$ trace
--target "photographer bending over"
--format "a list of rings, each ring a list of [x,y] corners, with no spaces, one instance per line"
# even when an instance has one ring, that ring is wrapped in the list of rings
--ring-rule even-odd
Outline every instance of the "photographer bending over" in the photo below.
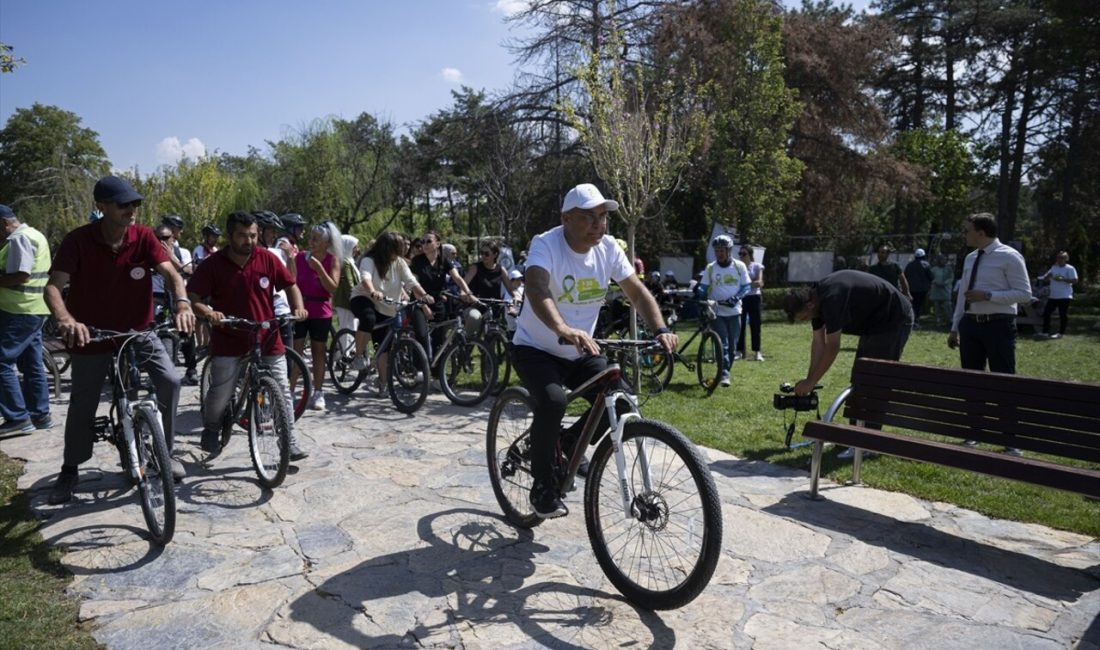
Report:
[[[808,395],[833,364],[840,349],[842,334],[859,335],[856,356],[896,361],[900,359],[913,325],[914,315],[909,300],[895,287],[888,282],[869,273],[853,270],[841,270],[828,275],[814,287],[801,287],[790,290],[785,297],[784,308],[791,322],[811,320],[813,329],[810,366],[806,377],[794,386],[795,395]],[[850,457],[850,451],[842,453],[840,457]]]

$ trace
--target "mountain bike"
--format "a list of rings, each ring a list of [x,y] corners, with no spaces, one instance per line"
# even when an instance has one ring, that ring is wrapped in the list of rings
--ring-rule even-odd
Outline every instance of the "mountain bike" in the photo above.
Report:
[[[108,441],[118,449],[124,470],[130,481],[137,487],[139,501],[148,530],[154,543],[164,546],[173,538],[176,518],[176,503],[170,456],[156,397],[150,386],[141,382],[140,362],[133,342],[141,337],[148,342],[156,338],[160,331],[171,327],[167,324],[141,331],[117,331],[89,328],[90,343],[121,340],[108,368],[112,392],[111,407],[107,415],[96,417],[93,422],[94,441]],[[144,398],[137,395],[143,387],[148,390]]]
[[[569,402],[593,392],[597,395],[570,456],[566,456],[559,443],[554,475],[562,494],[572,488],[578,468],[589,444],[599,441],[590,462],[583,498],[587,534],[598,563],[611,581],[630,601],[648,609],[669,609],[682,606],[698,596],[713,576],[721,551],[722,517],[717,489],[701,454],[683,434],[667,424],[642,418],[636,397],[621,387],[622,369],[616,363],[567,394]],[[530,429],[533,417],[532,401],[526,389],[512,386],[503,392],[492,409],[487,430],[486,449],[491,486],[507,519],[518,527],[531,528],[542,522],[528,501],[532,485]],[[604,350],[650,350],[657,341],[619,340],[596,340]],[[611,425],[607,432],[595,431],[605,412]]]
[[[228,443],[235,423],[248,431],[251,461],[262,486],[268,488],[278,487],[285,480],[290,458],[290,438],[291,414],[282,387],[266,368],[262,367],[261,332],[279,326],[281,318],[259,321],[226,316],[220,320],[220,326],[241,328],[249,331],[251,350],[241,360],[242,366],[239,371],[234,391],[223,416],[220,442],[223,450]],[[207,364],[215,357],[209,357]]]
[[[510,301],[499,299],[481,299],[477,301],[486,307],[482,319],[482,330],[478,337],[489,349],[496,361],[496,379],[488,393],[495,396],[500,394],[507,386],[511,377],[512,368],[511,351],[511,336],[508,330],[505,318],[506,309],[515,305]]]
[[[291,388],[291,409],[294,421],[298,421],[305,411],[312,392],[312,376],[304,357],[284,342],[284,355],[287,363],[288,377],[296,371],[298,380]],[[208,391],[211,360],[208,356],[204,361],[200,375],[200,415],[205,415],[205,396]],[[246,423],[241,423],[242,428],[246,428]]]
[[[720,337],[710,324],[717,318],[714,308],[720,303],[712,300],[692,300],[701,306],[698,327],[686,341],[667,360],[667,368],[662,364],[654,369],[653,373],[660,378],[666,388],[672,376],[673,363],[679,362],[690,372],[696,373],[699,384],[705,391],[707,396],[711,395],[719,384],[724,362],[723,350]],[[696,338],[700,338],[693,361],[687,356],[687,351]],[[720,304],[730,305],[733,301],[724,301]]]
[[[475,406],[485,399],[497,380],[497,361],[486,342],[466,335],[464,314],[439,322],[429,322],[428,355],[432,360],[431,367],[435,368],[442,392],[454,404],[462,406]],[[431,333],[438,329],[446,329],[446,338],[438,350],[433,350]],[[445,294],[459,300],[458,294]]]
[[[412,310],[423,304],[420,300],[400,301],[385,299],[385,303],[398,306],[397,314],[376,326],[390,328],[383,341],[368,358],[368,367],[360,371],[353,368],[355,355],[355,332],[349,329],[340,330],[336,336],[335,343],[329,355],[329,373],[335,387],[341,394],[352,394],[368,376],[377,375],[379,358],[383,355],[388,355],[389,377],[381,378],[396,409],[404,413],[414,413],[426,400],[429,381],[429,365],[427,353],[416,339],[412,324]]]

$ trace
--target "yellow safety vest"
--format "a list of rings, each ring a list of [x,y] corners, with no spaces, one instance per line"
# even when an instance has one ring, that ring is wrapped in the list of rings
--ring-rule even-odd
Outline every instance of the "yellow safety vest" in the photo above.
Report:
[[[24,236],[34,244],[35,258],[28,282],[15,287],[0,287],[0,310],[14,314],[48,315],[49,312],[44,299],[44,289],[47,283],[51,260],[48,242],[42,233],[31,227],[24,224],[11,237]],[[0,249],[0,270],[5,269],[11,247],[9,239],[9,244]]]

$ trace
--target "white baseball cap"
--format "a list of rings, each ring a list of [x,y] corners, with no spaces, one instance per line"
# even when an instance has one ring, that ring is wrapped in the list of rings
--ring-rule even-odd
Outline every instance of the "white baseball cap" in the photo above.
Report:
[[[523,274],[517,269],[512,269],[509,273],[509,278],[513,280],[518,279],[523,279]]]
[[[920,248],[917,248],[914,253],[914,257],[919,258],[923,258],[926,254],[924,250]]]
[[[619,203],[613,200],[605,199],[595,185],[589,184],[580,184],[569,191],[564,199],[561,212],[565,213],[575,209],[589,210],[601,205],[605,205],[609,211],[618,211]]]

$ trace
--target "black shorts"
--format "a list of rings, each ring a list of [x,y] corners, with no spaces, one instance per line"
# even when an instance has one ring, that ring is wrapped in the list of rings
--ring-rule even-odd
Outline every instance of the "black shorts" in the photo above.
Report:
[[[318,342],[327,342],[331,327],[332,317],[327,318],[321,318],[309,319],[295,323],[295,340],[304,339],[308,334],[311,341]]]

